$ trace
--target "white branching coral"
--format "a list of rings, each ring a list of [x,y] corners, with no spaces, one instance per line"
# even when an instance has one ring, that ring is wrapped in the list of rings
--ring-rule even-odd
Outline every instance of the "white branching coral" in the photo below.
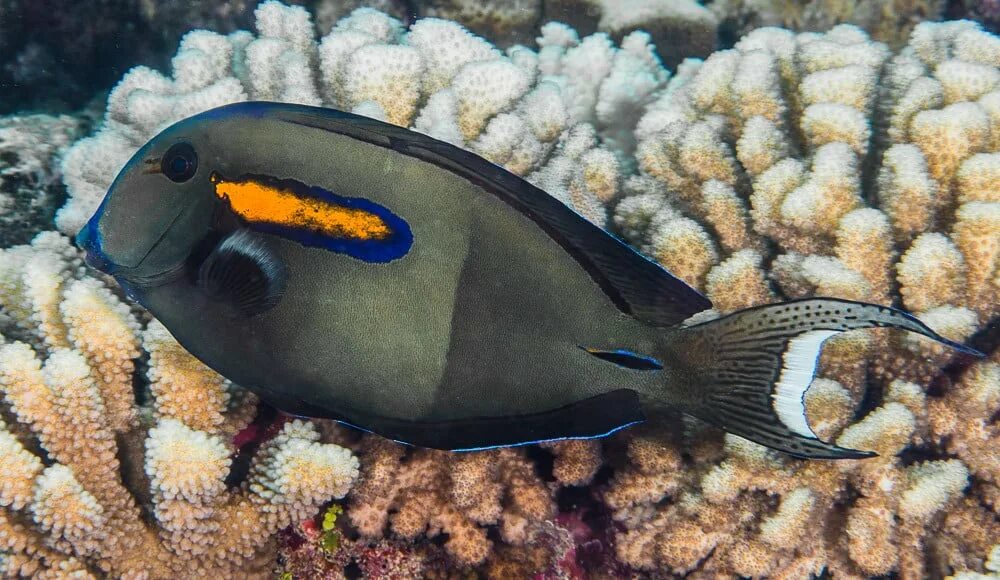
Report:
[[[646,33],[630,32],[617,48],[604,32],[582,39],[571,29],[555,23],[542,27],[539,53],[518,45],[503,52],[451,21],[427,17],[405,30],[399,21],[373,9],[359,9],[337,23],[328,35],[317,41],[308,11],[267,0],[255,10],[257,36],[243,30],[226,36],[203,30],[192,31],[182,39],[169,77],[143,66],[130,70],[110,94],[104,122],[96,134],[75,144],[62,163],[70,199],[57,215],[58,229],[74,235],[97,207],[111,181],[132,154],[157,131],[178,120],[219,105],[251,99],[329,106],[362,114],[420,131],[469,149],[538,184],[549,178],[551,162],[561,161],[560,189],[550,192],[602,225],[606,219],[605,202],[617,195],[621,174],[634,146],[633,129],[645,105],[668,78]],[[572,142],[573,135],[590,135]]]
[[[256,399],[228,383],[181,348],[157,321],[142,331],[138,320],[105,282],[81,272],[78,252],[59,233],[43,232],[29,245],[0,250],[0,306],[4,314],[0,352],[0,576],[40,576],[79,573],[164,577],[178,574],[269,575],[273,551],[270,536],[292,523],[312,516],[323,502],[344,496],[357,476],[358,462],[347,449],[319,442],[320,435],[312,424],[294,421],[262,446],[241,489],[227,489],[233,453],[232,436],[254,417]],[[132,386],[141,347],[148,354],[149,403],[138,405]],[[144,464],[144,474],[129,472]]]

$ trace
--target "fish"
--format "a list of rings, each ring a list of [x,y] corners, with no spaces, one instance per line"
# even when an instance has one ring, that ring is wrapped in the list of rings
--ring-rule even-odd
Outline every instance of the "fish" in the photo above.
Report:
[[[334,109],[268,102],[242,102],[209,110],[170,125],[138,150],[116,177],[92,218],[75,237],[89,265],[114,277],[126,293],[158,318],[183,346],[206,365],[280,410],[296,415],[328,418],[410,445],[460,452],[562,439],[603,437],[652,418],[663,408],[692,416],[734,434],[799,458],[856,459],[874,455],[820,440],[807,422],[804,401],[824,340],[841,331],[877,327],[904,328],[974,356],[977,351],[941,336],[913,316],[892,307],[831,298],[813,298],[755,307],[697,324],[688,320],[713,306],[707,298],[649,258],[524,179],[468,151],[415,131]]]

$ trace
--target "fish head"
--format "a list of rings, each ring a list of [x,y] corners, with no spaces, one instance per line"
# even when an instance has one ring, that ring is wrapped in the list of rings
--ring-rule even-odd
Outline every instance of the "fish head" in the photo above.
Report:
[[[86,260],[89,265],[121,279],[134,280],[151,280],[178,269],[210,230],[217,201],[210,181],[213,170],[228,163],[226,150],[234,148],[226,129],[228,124],[202,114],[179,122],[162,131],[137,151],[116,177],[96,212],[76,236],[76,244],[86,252]]]

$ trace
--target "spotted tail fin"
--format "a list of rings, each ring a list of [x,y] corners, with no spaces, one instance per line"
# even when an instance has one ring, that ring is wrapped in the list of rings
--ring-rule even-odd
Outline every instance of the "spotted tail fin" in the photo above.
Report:
[[[700,389],[689,413],[730,432],[797,457],[835,459],[871,457],[874,453],[844,448],[819,440],[808,424],[805,413],[804,396],[812,380],[823,341],[836,333],[849,330],[876,327],[900,328],[926,336],[965,353],[979,354],[974,350],[940,336],[915,317],[893,308],[845,300],[819,298],[800,300],[748,309],[719,319],[688,327],[680,331],[678,354],[687,364]]]

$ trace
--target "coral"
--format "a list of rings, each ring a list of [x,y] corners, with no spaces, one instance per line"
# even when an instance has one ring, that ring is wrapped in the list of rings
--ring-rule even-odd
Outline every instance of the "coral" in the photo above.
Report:
[[[67,573],[164,578],[180,574],[268,575],[274,555],[273,533],[312,515],[324,501],[345,495],[358,472],[358,462],[347,449],[319,442],[320,435],[311,423],[290,421],[257,451],[242,486],[227,489],[234,449],[233,435],[247,425],[255,413],[256,399],[233,386],[185,352],[157,321],[145,328],[103,280],[85,274],[78,251],[56,232],[43,232],[29,244],[0,251],[0,301],[4,342],[0,349],[0,573],[6,576],[61,576]],[[148,354],[148,392],[137,401],[132,389],[140,349]]]
[[[913,28],[924,20],[939,19],[948,3],[942,0],[878,0],[870,1],[848,0],[811,0],[800,2],[790,2],[782,0],[713,0],[708,7],[720,20],[720,34],[725,39],[736,39],[758,28],[770,26],[780,26],[796,31],[825,31],[841,23],[856,25],[868,32],[876,40],[885,42],[895,47],[905,44]]]
[[[78,138],[81,127],[80,121],[65,115],[56,117],[40,114],[0,118],[0,248],[28,242],[36,232],[49,228],[55,211],[64,201],[64,189],[60,181],[58,158],[71,143]]]
[[[582,34],[589,34],[595,31],[604,32],[619,40],[632,31],[643,30],[652,36],[660,55],[671,69],[685,57],[707,57],[715,47],[718,21],[714,13],[694,0],[676,0],[668,2],[660,2],[649,0],[585,0],[581,2],[566,0],[545,0],[543,9],[545,20],[564,22],[577,29]]]
[[[501,539],[507,544],[522,545],[529,540],[535,527],[554,516],[555,506],[548,486],[535,475],[533,463],[526,458],[522,450],[509,448],[484,452],[456,454],[420,448],[408,453],[398,444],[373,436],[365,436],[359,451],[362,462],[361,478],[351,493],[347,510],[348,519],[363,537],[378,538],[389,528],[396,536],[411,540],[421,536],[433,537],[443,533],[449,536],[443,547],[457,565],[466,567],[482,563],[490,553],[492,545],[483,526],[498,525]]]
[[[577,486],[590,484],[602,462],[602,452],[600,443],[595,440],[581,439],[541,443],[541,447],[551,450],[555,456],[553,468],[553,476],[563,485]]]
[[[544,2],[540,0],[489,0],[485,1],[455,0],[429,0],[420,6],[420,17],[433,17],[457,21],[475,33],[491,39],[498,44],[511,45],[516,43],[526,44],[536,30],[541,19]]]
[[[96,0],[85,5],[67,4],[59,0],[42,0],[30,2],[3,0],[0,4],[0,56],[0,83],[6,88],[0,98],[0,111],[39,110],[72,111],[86,105],[96,94],[106,90],[124,70],[138,62],[164,64],[169,60],[168,51],[185,32],[193,27],[204,27],[225,32],[249,24],[255,2],[248,0],[234,0],[223,2],[204,0],[176,3],[139,0]]]
[[[429,542],[414,543],[400,540],[379,540],[369,541],[359,538],[348,537],[345,527],[337,516],[343,510],[337,503],[326,511],[320,524],[311,519],[283,531],[279,536],[279,578],[339,578],[348,577],[345,569],[353,564],[359,569],[363,578],[376,579],[391,579],[437,577],[447,577],[446,559],[442,548]]]
[[[555,22],[542,27],[538,53],[520,45],[503,52],[453,22],[434,18],[421,19],[405,31],[400,21],[370,9],[359,9],[337,22],[330,33],[316,41],[310,14],[301,7],[290,7],[268,0],[255,9],[257,36],[242,30],[226,36],[198,29],[185,35],[173,60],[170,78],[147,67],[132,68],[111,92],[104,120],[96,134],[75,144],[63,159],[63,170],[70,198],[55,220],[66,234],[75,234],[98,205],[115,174],[142,144],[165,126],[184,117],[223,104],[250,99],[282,101],[341,108],[407,126],[474,151],[539,184],[598,223],[606,221],[605,202],[617,195],[622,171],[635,144],[632,132],[644,106],[669,76],[655,55],[648,33],[630,32],[617,48],[604,33],[580,39],[576,32]]]
[[[853,26],[839,25],[823,35],[766,28],[745,35],[733,49],[685,63],[637,125],[639,175],[627,179],[613,218],[621,233],[711,297],[719,314],[787,298],[828,295],[902,306],[954,340],[964,341],[996,321],[1000,300],[996,182],[999,121],[995,109],[1000,40],[968,22],[918,24],[907,47],[896,56]],[[974,362],[941,386],[942,369],[956,362],[954,353],[911,336],[877,331],[841,335],[828,341],[806,401],[808,420],[820,435],[847,447],[878,451],[878,459],[835,463],[796,461],[739,438],[705,439],[704,428],[689,426],[685,433],[629,433],[625,467],[616,471],[604,497],[623,530],[617,540],[618,559],[636,568],[713,576],[802,577],[822,572],[855,577],[895,574],[916,578],[938,571],[980,570],[996,535],[999,378],[996,360]]]
[[[1000,27],[1000,3],[995,0],[955,0],[950,2],[946,11],[946,17],[950,19],[968,19],[980,22],[985,28],[991,32],[996,33]]]

